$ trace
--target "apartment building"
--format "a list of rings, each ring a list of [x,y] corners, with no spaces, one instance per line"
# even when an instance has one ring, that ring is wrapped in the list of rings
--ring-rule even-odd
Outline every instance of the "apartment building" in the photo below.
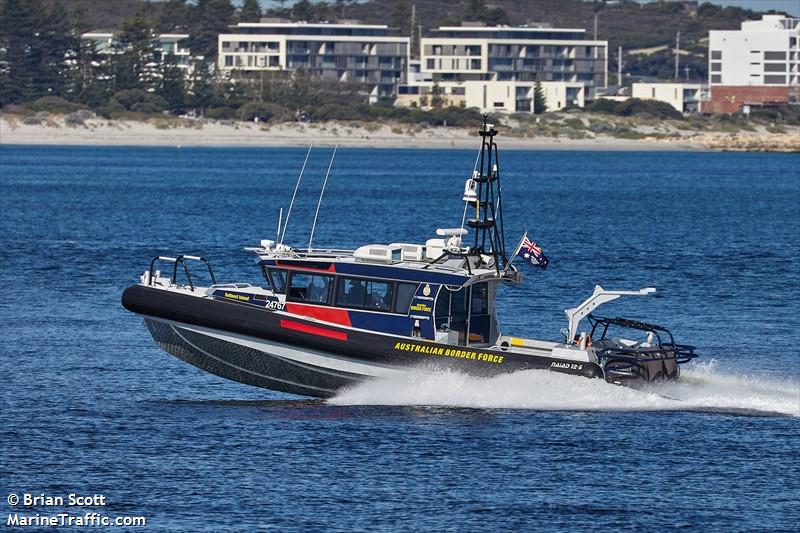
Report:
[[[444,106],[459,106],[476,108],[485,113],[530,113],[543,111],[534,109],[534,98],[535,82],[469,80],[461,82],[446,82],[436,83],[428,81],[400,86],[396,105],[411,107],[429,108],[437,104]],[[571,107],[584,107],[586,98],[586,89],[584,84],[577,82],[552,82],[539,82],[545,99],[546,111],[556,111]]]
[[[700,104],[707,94],[707,87],[699,83],[664,83],[660,82],[652,83],[637,82],[632,84],[631,96],[634,98],[657,100],[667,103],[682,113],[691,113],[699,111]]]
[[[434,82],[467,81],[512,81],[529,82],[534,81],[580,83],[593,95],[596,90],[605,88],[607,84],[607,41],[589,39],[584,29],[561,29],[543,26],[530,27],[484,26],[471,23],[456,27],[441,27],[433,31],[431,36],[421,38],[421,70],[431,74]]]
[[[408,69],[409,39],[385,25],[368,25],[344,21],[337,23],[317,23],[274,21],[265,19],[259,23],[238,23],[231,32],[219,35],[218,68],[226,72],[293,71],[302,70],[325,80],[355,83],[367,85],[371,101],[383,96],[395,96],[399,84],[405,83]]]
[[[758,106],[780,104],[798,100],[798,86],[800,82],[800,19],[790,18],[783,15],[763,15],[761,20],[742,22],[740,30],[714,30],[709,32],[709,69],[710,101],[702,108],[705,112],[737,112],[744,106]]]

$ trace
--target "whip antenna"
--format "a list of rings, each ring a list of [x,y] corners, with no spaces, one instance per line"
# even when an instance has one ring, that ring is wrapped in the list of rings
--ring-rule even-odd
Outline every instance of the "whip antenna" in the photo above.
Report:
[[[290,204],[284,224],[282,233],[280,235],[279,244],[283,244],[286,229],[289,219],[299,186],[302,177],[312,149],[314,144],[310,145],[303,164],[299,175],[296,184]]]
[[[326,186],[332,167],[338,147],[338,143],[334,148],[332,155],[325,177],[318,202],[312,226],[308,247],[308,252],[311,252],[311,248],[316,224],[319,211]]]

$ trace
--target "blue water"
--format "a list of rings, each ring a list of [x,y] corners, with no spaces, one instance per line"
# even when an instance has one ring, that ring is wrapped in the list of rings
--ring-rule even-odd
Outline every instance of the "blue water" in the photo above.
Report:
[[[159,351],[138,319],[121,308],[118,298],[158,253],[200,253],[211,260],[222,280],[260,281],[251,254],[241,248],[274,236],[278,206],[287,206],[305,149],[23,147],[0,145],[0,298],[2,398],[1,524],[7,525],[7,494],[105,494],[108,505],[93,509],[110,516],[147,516],[149,530],[328,530],[355,531],[613,529],[796,530],[800,514],[800,378],[798,374],[800,155],[697,153],[502,152],[508,247],[527,229],[552,260],[547,271],[527,270],[523,287],[505,291],[498,300],[504,333],[556,339],[565,322],[562,311],[587,297],[596,283],[608,288],[658,287],[656,296],[612,303],[607,311],[666,324],[681,342],[698,345],[703,359],[684,370],[684,382],[641,393],[589,380],[533,371],[483,381],[451,373],[361,385],[328,402],[310,401],[223,381]],[[460,225],[462,183],[471,173],[475,152],[452,151],[340,149],[317,224],[314,246],[350,247],[372,242],[423,242],[438,228]],[[305,246],[330,149],[315,150],[286,232],[289,243]],[[64,508],[16,509],[54,515]]]

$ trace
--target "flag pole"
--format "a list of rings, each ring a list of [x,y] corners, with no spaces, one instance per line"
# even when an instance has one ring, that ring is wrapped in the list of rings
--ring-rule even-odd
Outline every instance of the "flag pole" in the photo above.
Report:
[[[503,274],[507,271],[513,261],[518,255],[523,243],[527,237],[529,231],[526,229],[515,250],[511,258],[503,270]]]

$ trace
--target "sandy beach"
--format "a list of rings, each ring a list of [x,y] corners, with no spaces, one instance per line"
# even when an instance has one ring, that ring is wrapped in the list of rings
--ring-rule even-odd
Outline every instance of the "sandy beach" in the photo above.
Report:
[[[336,145],[352,147],[391,148],[472,148],[476,143],[474,131],[450,127],[417,127],[409,125],[388,125],[344,123],[323,123],[319,124],[289,123],[270,125],[247,122],[192,120],[113,121],[95,118],[84,121],[83,125],[67,126],[63,116],[52,116],[37,124],[27,124],[12,115],[0,116],[0,144],[43,145],[174,146],[178,147],[201,146],[285,146]],[[733,150],[772,151],[800,151],[800,134],[795,132],[787,134],[739,133],[717,133],[687,134],[676,138],[646,137],[642,139],[625,139],[602,134],[589,138],[572,139],[564,136],[556,137],[507,135],[502,140],[504,148],[519,149],[633,151]]]
[[[166,127],[161,123],[127,121],[87,120],[84,126],[70,127],[55,119],[41,125],[31,125],[3,117],[0,120],[0,144],[152,146],[279,146],[337,145],[353,147],[392,148],[472,148],[476,143],[474,132],[457,128],[433,127],[422,129],[381,126],[366,128],[360,125],[287,123],[269,126],[261,124],[236,122],[186,121],[175,127]],[[503,142],[504,148],[531,149],[623,150],[686,150],[703,148],[691,142],[652,142],[601,137],[596,139],[536,138],[504,137]]]

